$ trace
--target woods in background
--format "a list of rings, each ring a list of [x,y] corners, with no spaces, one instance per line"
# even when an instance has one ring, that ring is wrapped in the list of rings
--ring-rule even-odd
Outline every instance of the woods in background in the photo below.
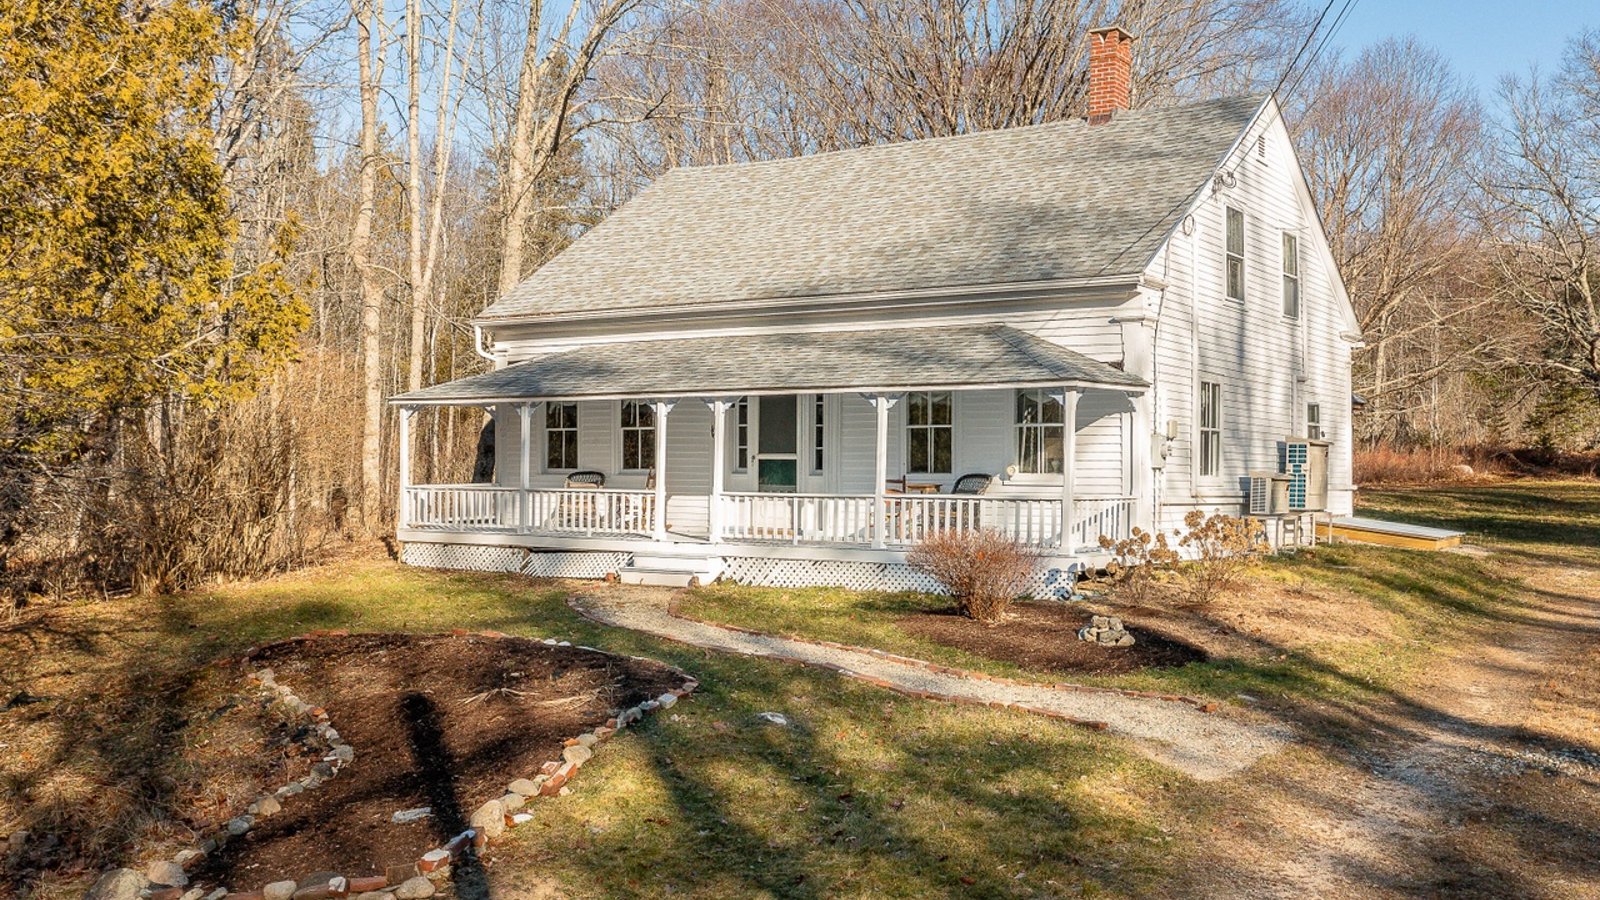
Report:
[[[1395,40],[1342,59],[1327,49],[1313,10],[1282,0],[1186,0],[1177,3],[905,0],[195,0],[2,0],[0,35],[0,578],[11,593],[171,589],[293,566],[326,542],[391,529],[398,450],[386,395],[484,370],[469,319],[662,172],[675,166],[759,159],[1079,117],[1085,103],[1087,29],[1114,21],[1135,32],[1135,106],[1278,88],[1366,334],[1356,371],[1362,441],[1417,446],[1518,442],[1582,449],[1600,437],[1600,325],[1593,268],[1600,220],[1600,37],[1576,35],[1567,60],[1484,101],[1431,49]],[[442,409],[418,416],[412,452],[419,481],[469,481],[484,414]]]

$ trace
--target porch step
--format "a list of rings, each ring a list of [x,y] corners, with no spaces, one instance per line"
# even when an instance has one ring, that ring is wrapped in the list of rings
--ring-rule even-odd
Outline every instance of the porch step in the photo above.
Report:
[[[618,569],[619,578],[623,584],[634,584],[683,587],[689,585],[692,579],[698,579],[700,584],[710,584],[723,571],[724,561],[720,556],[710,557],[701,553],[693,554],[648,552],[635,554],[631,561]]]

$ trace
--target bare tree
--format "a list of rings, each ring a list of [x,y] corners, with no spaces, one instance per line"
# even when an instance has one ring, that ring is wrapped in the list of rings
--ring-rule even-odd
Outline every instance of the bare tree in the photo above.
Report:
[[[1357,389],[1368,398],[1366,437],[1392,436],[1405,424],[1403,399],[1413,397],[1426,407],[1431,384],[1441,376],[1473,366],[1484,341],[1474,313],[1494,300],[1479,284],[1479,243],[1472,216],[1472,172],[1479,168],[1483,152],[1482,112],[1473,92],[1438,53],[1411,40],[1390,40],[1368,48],[1352,61],[1333,60],[1302,81],[1303,91],[1290,98],[1289,117],[1334,253],[1356,308],[1366,345],[1357,360]]]
[[[1555,78],[1506,78],[1500,91],[1508,118],[1494,172],[1485,186],[1498,239],[1494,262],[1500,288],[1537,322],[1542,340],[1541,354],[1521,361],[1554,376],[1585,385],[1590,393],[1600,400],[1600,229],[1600,31],[1591,31],[1572,42],[1560,73]]]
[[[1138,34],[1134,55],[1134,103],[1141,106],[1269,86],[1307,22],[1304,12],[1280,0],[1191,0],[1118,4],[1095,0],[706,0],[689,9],[654,17],[654,29],[639,51],[602,71],[603,93],[618,103],[653,104],[658,110],[645,127],[628,130],[617,151],[648,176],[674,165],[766,158],[1058,120],[1082,114],[1086,100],[1087,31],[1118,22]]]
[[[376,209],[380,160],[378,143],[379,119],[378,99],[387,43],[379,0],[350,0],[357,31],[360,112],[360,154],[357,207],[349,242],[349,255],[359,279],[361,303],[360,338],[362,351],[363,419],[361,454],[361,491],[359,502],[362,519],[369,531],[377,529],[382,505],[382,435],[383,413],[382,307],[385,291],[373,253],[372,227]]]
[[[524,275],[527,230],[536,210],[538,183],[556,160],[569,133],[580,90],[630,13],[638,7],[640,0],[599,0],[570,2],[553,35],[544,39],[545,7],[560,8],[554,0],[534,0],[529,5],[521,53],[516,101],[506,148],[506,165],[502,183],[504,214],[501,235],[499,291],[502,295],[513,289]]]

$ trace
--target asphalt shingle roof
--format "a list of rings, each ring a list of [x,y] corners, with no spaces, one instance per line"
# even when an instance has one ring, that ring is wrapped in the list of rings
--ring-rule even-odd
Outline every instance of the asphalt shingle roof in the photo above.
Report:
[[[1076,120],[753,163],[672,169],[486,310],[479,319],[486,322],[563,314],[683,307],[819,296],[1019,283],[1133,274],[1143,270],[1185,207],[1263,104],[1264,97],[1234,97],[1178,107],[1121,112],[1108,124],[1092,127]]]
[[[392,402],[451,403],[594,397],[657,397],[923,388],[962,385],[1095,385],[1138,390],[1147,385],[1142,379],[1072,350],[1006,325],[984,325],[726,336],[600,344],[551,355],[397,396]]]

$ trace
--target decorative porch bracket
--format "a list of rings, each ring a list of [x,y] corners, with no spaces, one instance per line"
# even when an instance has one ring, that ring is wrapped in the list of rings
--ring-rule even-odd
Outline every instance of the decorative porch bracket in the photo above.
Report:
[[[885,533],[887,524],[886,496],[888,415],[891,409],[905,395],[901,394],[861,394],[873,406],[876,411],[875,470],[872,545],[876,550],[886,547]]]
[[[655,460],[653,533],[656,540],[664,542],[667,538],[666,506],[667,502],[666,482],[667,436],[667,419],[677,402],[676,400],[658,400],[653,401],[655,424]]]
[[[1071,386],[1051,391],[1051,396],[1059,401],[1063,407],[1061,518],[1060,523],[1060,547],[1063,555],[1071,555],[1078,549],[1073,545],[1072,537],[1075,526],[1075,513],[1076,427],[1078,403],[1082,390]]]
[[[708,539],[713,544],[721,543],[724,527],[723,518],[724,512],[722,498],[725,484],[726,448],[726,414],[735,401],[723,398],[701,398],[712,414],[712,469],[708,516]]]

